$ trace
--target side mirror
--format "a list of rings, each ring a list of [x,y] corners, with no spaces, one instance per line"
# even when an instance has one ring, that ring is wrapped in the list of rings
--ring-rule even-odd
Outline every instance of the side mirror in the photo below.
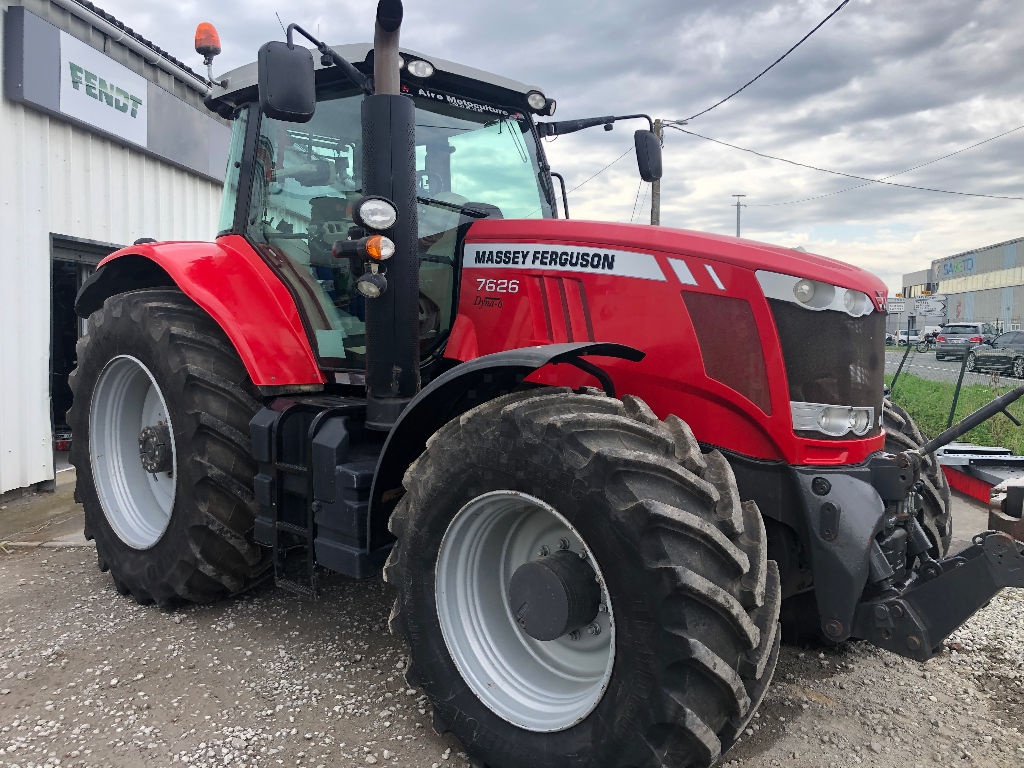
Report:
[[[264,44],[258,51],[258,85],[260,106],[263,113],[269,117],[289,122],[305,123],[314,116],[316,100],[313,57],[309,50],[282,42],[275,41]]]
[[[637,130],[634,135],[639,174],[644,182],[651,182],[660,180],[662,176],[662,155],[660,142],[655,134],[649,130]]]

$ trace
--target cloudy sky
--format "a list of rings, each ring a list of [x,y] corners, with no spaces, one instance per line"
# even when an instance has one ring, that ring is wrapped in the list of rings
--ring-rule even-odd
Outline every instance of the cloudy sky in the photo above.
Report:
[[[744,194],[742,236],[807,250],[851,262],[879,274],[895,293],[904,273],[926,268],[933,259],[1024,236],[1024,4],[1017,0],[853,0],[770,72],[726,103],[691,121],[685,128],[709,139],[670,130],[665,133],[662,224],[729,235],[735,233],[735,194]],[[452,2],[407,0],[402,45],[531,83],[558,101],[558,119],[641,112],[680,121],[706,109],[747,82],[796,43],[839,5],[840,0],[617,0],[542,0]],[[224,52],[214,65],[218,73],[253,60],[260,43],[283,36],[278,20],[298,23],[332,44],[372,40],[373,0],[307,0],[293,4],[267,0],[98,0],[100,7],[199,71],[203,62],[191,49],[195,23],[211,20],[220,31]],[[570,195],[572,217],[627,221],[649,220],[649,185],[640,185],[632,152]],[[598,128],[559,138],[546,146],[553,167],[575,188],[631,147],[634,123],[624,123],[608,134]],[[950,194],[869,183],[755,155],[710,140],[849,175],[963,194]]]

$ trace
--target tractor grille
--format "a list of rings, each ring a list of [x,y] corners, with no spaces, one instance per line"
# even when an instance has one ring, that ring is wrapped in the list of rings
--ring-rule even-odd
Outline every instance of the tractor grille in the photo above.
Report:
[[[884,333],[885,315],[877,311],[858,319],[837,311],[810,311],[790,302],[769,299],[782,345],[791,401],[867,407],[875,408],[876,421],[868,435],[876,435],[879,429],[877,418],[881,413],[884,382]],[[852,434],[840,439],[864,439]],[[818,432],[806,435],[822,439]]]

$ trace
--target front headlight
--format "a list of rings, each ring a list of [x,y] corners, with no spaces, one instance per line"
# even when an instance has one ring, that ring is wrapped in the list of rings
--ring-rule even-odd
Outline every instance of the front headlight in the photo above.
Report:
[[[812,431],[835,437],[841,437],[851,433],[858,436],[866,434],[871,428],[874,421],[874,408],[799,402],[790,402],[794,431]]]
[[[789,302],[810,310],[818,311],[829,310],[843,312],[853,317],[860,317],[870,314],[874,309],[870,298],[863,292],[805,278],[760,270],[755,274],[766,297]]]

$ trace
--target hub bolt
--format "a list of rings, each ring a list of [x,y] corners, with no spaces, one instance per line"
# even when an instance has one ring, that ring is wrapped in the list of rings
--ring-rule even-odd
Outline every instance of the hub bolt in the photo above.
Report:
[[[547,557],[550,553],[550,549],[547,545],[543,545],[539,548],[538,553],[540,557]]]
[[[601,627],[597,623],[593,623],[588,626],[588,633],[593,636],[598,636],[601,632]]]

